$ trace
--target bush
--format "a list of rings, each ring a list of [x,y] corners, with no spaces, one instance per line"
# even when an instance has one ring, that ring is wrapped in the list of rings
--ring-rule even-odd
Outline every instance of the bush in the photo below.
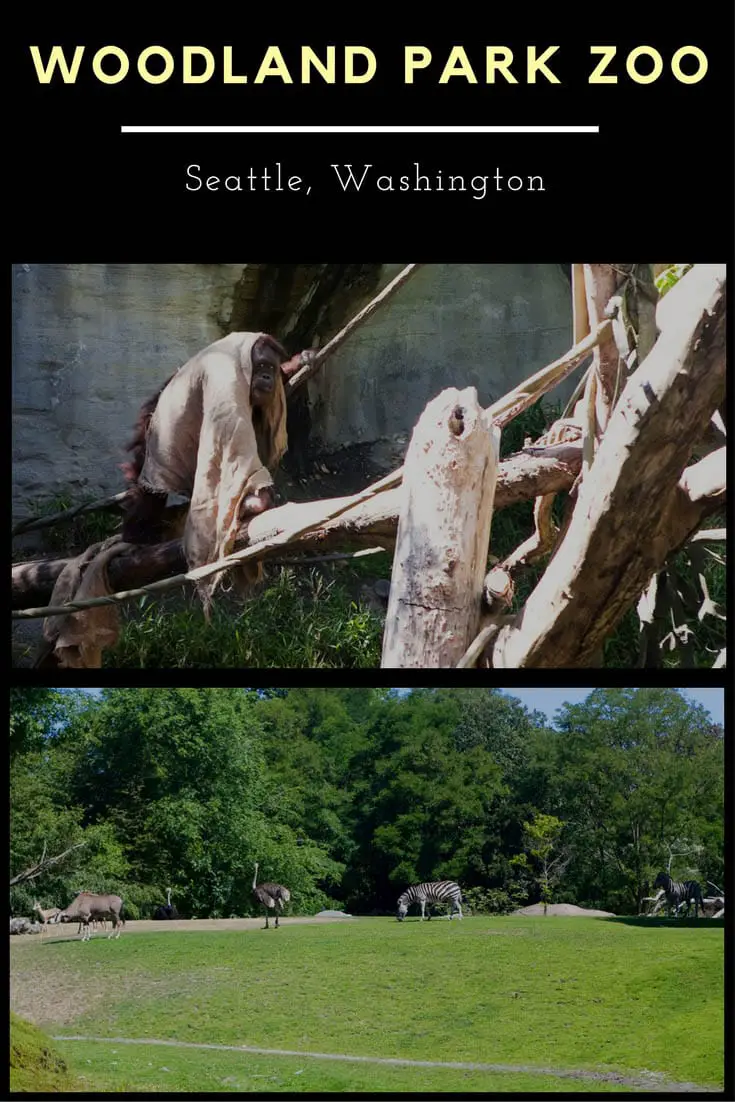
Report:
[[[482,914],[505,914],[510,913],[515,909],[515,905],[508,893],[501,889],[474,887],[463,892],[463,897],[471,912]]]
[[[133,883],[126,884],[124,890],[118,892],[123,899],[123,916],[127,919],[133,920],[144,919],[152,919],[155,911],[158,906],[166,903],[166,894],[165,890],[147,885]]]

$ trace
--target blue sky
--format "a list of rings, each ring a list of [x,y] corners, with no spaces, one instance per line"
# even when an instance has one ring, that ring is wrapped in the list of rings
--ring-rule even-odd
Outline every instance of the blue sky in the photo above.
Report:
[[[565,703],[577,704],[581,702],[594,690],[590,688],[562,688],[518,689],[503,689],[502,691],[520,700],[527,708],[542,711],[551,722],[558,708]],[[714,722],[724,724],[724,690],[720,688],[681,689],[687,698],[705,707],[709,712]]]
[[[549,721],[553,721],[556,711],[565,703],[575,704],[584,700],[594,689],[588,688],[514,688],[501,691],[520,700],[528,709],[535,709],[544,713]],[[724,724],[724,690],[720,688],[681,689],[690,700],[700,704],[708,710],[714,722]],[[100,689],[87,689],[83,690],[96,696],[100,694]]]

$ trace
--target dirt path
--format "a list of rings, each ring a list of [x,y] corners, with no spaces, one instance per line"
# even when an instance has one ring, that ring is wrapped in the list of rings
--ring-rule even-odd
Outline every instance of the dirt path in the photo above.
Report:
[[[128,920],[123,927],[121,936],[131,933],[202,932],[217,932],[256,929],[264,926],[264,918],[236,918],[234,919],[183,919],[167,921],[143,920]],[[43,936],[43,941],[60,940],[76,940],[80,938],[75,924],[64,924],[50,927],[48,933]],[[317,924],[356,921],[352,918],[318,917],[287,917],[279,919],[283,926],[298,924]],[[100,930],[92,933],[92,937],[106,937],[110,930],[109,925],[106,933]],[[18,936],[11,936],[11,944],[18,941]],[[28,935],[19,935],[26,940]],[[269,923],[273,926],[272,915]],[[32,935],[40,939],[41,935]]]
[[[249,1054],[320,1059],[330,1061],[353,1062],[392,1066],[454,1069],[458,1070],[533,1074],[598,1082],[609,1082],[643,1091],[659,1091],[669,1093],[688,1093],[692,1092],[721,1093],[718,1088],[701,1087],[693,1083],[680,1083],[668,1081],[662,1074],[641,1072],[636,1078],[613,1073],[596,1072],[583,1069],[560,1069],[527,1065],[492,1064],[488,1063],[433,1061],[396,1058],[385,1058],[356,1055],[273,1049],[244,1045],[234,1045],[187,1042],[172,1040],[120,1038],[105,1038],[65,1035],[55,1035],[54,1040],[66,1042],[92,1042],[121,1045],[143,1045],[208,1050],[241,1052]]]

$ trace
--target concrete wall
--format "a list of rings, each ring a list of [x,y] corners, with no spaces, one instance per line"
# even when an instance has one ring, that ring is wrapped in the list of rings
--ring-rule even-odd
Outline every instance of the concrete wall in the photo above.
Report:
[[[326,369],[315,376],[309,387],[314,431],[329,446],[410,431],[428,401],[448,386],[476,386],[481,403],[488,405],[526,377],[566,351],[572,344],[571,288],[559,265],[428,265],[419,270],[386,307],[376,312],[336,353]],[[389,282],[404,265],[386,265],[383,283]]]
[[[230,315],[232,289],[244,265],[15,265],[13,271],[13,458],[14,512],[26,513],[24,501],[63,492],[105,494],[125,488],[118,468],[140,404],[189,356],[223,334]]]
[[[227,331],[235,285],[245,265],[15,265],[13,271],[13,509],[15,518],[28,513],[28,502],[67,492],[72,496],[109,494],[124,488],[119,466],[140,404],[187,358]],[[348,341],[310,385],[313,433],[327,448],[410,431],[426,402],[446,386],[476,386],[482,403],[488,403],[571,346],[570,286],[558,265],[428,265]],[[387,283],[402,265],[385,265],[382,282]]]

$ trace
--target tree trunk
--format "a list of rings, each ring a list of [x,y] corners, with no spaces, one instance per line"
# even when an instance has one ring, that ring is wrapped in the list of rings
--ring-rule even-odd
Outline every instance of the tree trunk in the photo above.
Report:
[[[428,404],[413,433],[404,465],[402,510],[399,522],[381,664],[382,668],[454,668],[478,631],[497,476],[500,431],[491,424],[478,402],[476,390],[448,388]]]
[[[718,265],[700,272],[679,301],[675,324],[666,327],[645,362],[632,376],[612,416],[590,472],[581,486],[571,523],[545,573],[514,622],[501,629],[492,651],[492,662],[497,668],[585,666],[593,660],[596,651],[680,541],[687,518],[680,515],[684,498],[692,520],[703,515],[702,504],[691,501],[685,483],[693,468],[681,475],[696,443],[702,436],[714,410],[723,399],[725,385],[726,295],[724,272]]]
[[[293,554],[378,546],[393,549],[404,488],[399,486],[379,494],[298,538],[288,545],[264,554],[263,558],[281,557],[285,550]],[[536,497],[540,494],[561,492],[570,489],[580,468],[581,454],[579,448],[568,448],[561,457],[519,453],[500,463],[495,502],[496,510]],[[129,590],[187,570],[181,540],[174,540],[163,544],[139,548],[110,560],[108,574],[113,591]],[[57,559],[15,564],[12,568],[12,607],[16,609],[40,607],[48,603],[56,580],[69,559]],[[259,542],[270,532],[286,530],[296,511],[312,508],[318,511],[326,504],[318,501],[311,503],[295,503],[284,505],[253,518],[241,546]]]
[[[615,398],[616,386],[620,367],[618,350],[612,333],[594,349],[592,370],[597,379],[595,406],[597,429],[595,434],[598,440],[606,430]],[[584,264],[583,268],[590,330],[594,329],[605,317],[605,310],[610,300],[615,294],[620,278],[616,270],[626,266],[607,264]]]

